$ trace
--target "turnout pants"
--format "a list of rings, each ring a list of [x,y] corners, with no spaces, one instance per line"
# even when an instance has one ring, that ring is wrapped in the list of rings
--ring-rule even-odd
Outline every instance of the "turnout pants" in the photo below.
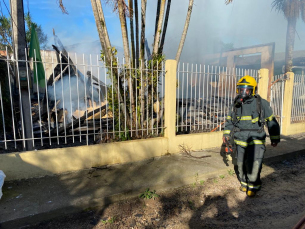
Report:
[[[260,179],[260,175],[262,167],[262,161],[264,156],[265,150],[265,145],[263,144],[254,144],[252,145],[248,145],[247,147],[243,147],[239,145],[235,146],[237,147],[237,159],[235,169],[238,178],[241,184],[241,186],[245,187],[249,190],[253,191],[257,191],[260,190],[261,186],[262,183]]]

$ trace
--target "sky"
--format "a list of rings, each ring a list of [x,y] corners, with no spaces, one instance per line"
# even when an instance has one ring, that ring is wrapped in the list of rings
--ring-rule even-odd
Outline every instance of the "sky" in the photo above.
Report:
[[[225,43],[232,43],[235,48],[275,42],[276,52],[284,52],[286,36],[287,22],[283,14],[272,10],[271,6],[272,0],[234,0],[233,4],[225,5],[223,0],[194,0],[194,6],[187,36],[181,57],[182,61],[190,62],[200,60],[205,54],[212,53],[214,45],[221,41]],[[62,0],[69,14],[63,14],[58,6],[58,0],[24,0],[24,7],[26,12],[29,8],[33,21],[41,25],[43,30],[48,36],[48,45],[54,44],[53,33],[53,27],[56,34],[65,46],[76,44],[80,44],[79,52],[86,52],[99,53],[100,49],[98,35],[90,1],[88,0]],[[167,59],[174,59],[176,54],[183,29],[188,6],[188,0],[172,0],[171,9],[164,52]],[[112,11],[111,5],[105,5],[104,1],[102,0],[106,23],[112,46],[122,47],[121,30],[118,15]],[[148,0],[147,11],[147,27],[146,36],[149,44],[152,44],[155,20],[156,4],[157,0]],[[297,23],[297,33],[295,41],[295,50],[305,50],[305,23],[299,19]],[[4,2],[9,8],[9,0],[0,0],[2,12],[6,15],[8,15]],[[93,42],[98,45],[95,46],[89,44]]]

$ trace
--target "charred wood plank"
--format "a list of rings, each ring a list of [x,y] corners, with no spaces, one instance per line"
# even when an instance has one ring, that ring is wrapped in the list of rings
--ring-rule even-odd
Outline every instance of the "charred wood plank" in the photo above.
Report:
[[[60,133],[64,131],[65,129],[68,130],[71,128],[76,126],[80,124],[78,123],[81,122],[81,123],[85,120],[90,117],[94,114],[100,110],[101,110],[103,117],[106,113],[106,106],[108,105],[104,105],[104,106],[98,108],[90,112],[88,112],[86,111],[84,115],[81,117],[72,121],[71,123],[66,124],[66,126],[60,127],[58,128],[58,132]],[[56,134],[57,132],[57,128],[54,128],[51,132],[51,134]]]

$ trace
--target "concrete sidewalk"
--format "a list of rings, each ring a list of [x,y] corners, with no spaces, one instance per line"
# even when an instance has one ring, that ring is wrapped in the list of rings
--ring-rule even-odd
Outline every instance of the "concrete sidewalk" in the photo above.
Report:
[[[36,178],[18,181],[5,182],[3,189],[3,196],[0,202],[0,228],[15,228],[66,214],[78,212],[84,209],[103,206],[112,202],[122,200],[138,195],[143,192],[148,188],[159,191],[167,189],[179,187],[211,178],[221,175],[227,174],[229,169],[233,169],[233,165],[226,166],[220,154],[221,147],[196,152],[192,152],[192,156],[211,156],[201,159],[197,159],[184,154],[170,155],[134,163],[97,168],[66,174]],[[288,159],[305,153],[305,133],[287,137],[282,137],[281,143],[275,148],[271,147],[269,142],[267,142],[267,149],[264,162],[269,163]]]

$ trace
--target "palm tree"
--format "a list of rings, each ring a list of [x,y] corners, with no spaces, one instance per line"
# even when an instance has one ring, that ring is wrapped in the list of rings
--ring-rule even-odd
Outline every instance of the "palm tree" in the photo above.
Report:
[[[134,0],[134,4],[135,12],[134,11],[135,19],[135,25],[136,29],[135,33],[136,37],[135,40],[136,38],[136,52],[135,56],[136,62],[135,64],[137,69],[139,66],[139,38],[139,31],[138,14],[138,0]]]
[[[135,63],[134,62],[136,57],[135,56],[135,47],[134,32],[134,28],[133,13],[134,15],[133,8],[133,0],[129,0],[128,3],[129,10],[130,26],[130,30],[131,46],[131,63],[132,69],[135,65]]]
[[[288,22],[287,28],[286,39],[285,65],[285,72],[290,72],[292,71],[293,61],[293,54],[294,44],[296,29],[296,24],[297,20],[300,16],[300,14],[302,19],[305,23],[305,0],[274,0],[272,4],[272,9],[273,7],[276,11],[283,12]]]
[[[158,51],[158,55],[159,54],[163,53],[163,49],[164,45],[165,37],[167,29],[168,20],[170,11],[171,1],[172,0],[168,0],[167,5],[167,7],[165,17],[163,29],[162,34],[162,36],[159,49]]]
[[[147,0],[142,0],[141,3],[141,34],[140,51],[140,58],[142,62],[142,66],[144,62],[145,46],[145,32],[146,16],[146,12]]]
[[[166,1],[165,0],[161,0],[159,16],[157,11],[158,19],[158,23],[156,27],[154,43],[153,48],[153,55],[157,54],[159,45],[160,38],[162,27],[164,17],[165,5]]]
[[[117,2],[118,6],[119,16],[121,26],[122,38],[123,42],[124,54],[127,66],[130,62],[130,55],[129,46],[127,29],[126,18],[126,9],[125,11],[126,5],[124,0],[118,0]]]
[[[179,61],[183,46],[184,46],[184,44],[187,32],[189,24],[192,11],[193,5],[194,0],[189,0],[189,3],[187,15],[184,28],[180,42],[176,56],[176,58],[175,58],[177,62]]]

